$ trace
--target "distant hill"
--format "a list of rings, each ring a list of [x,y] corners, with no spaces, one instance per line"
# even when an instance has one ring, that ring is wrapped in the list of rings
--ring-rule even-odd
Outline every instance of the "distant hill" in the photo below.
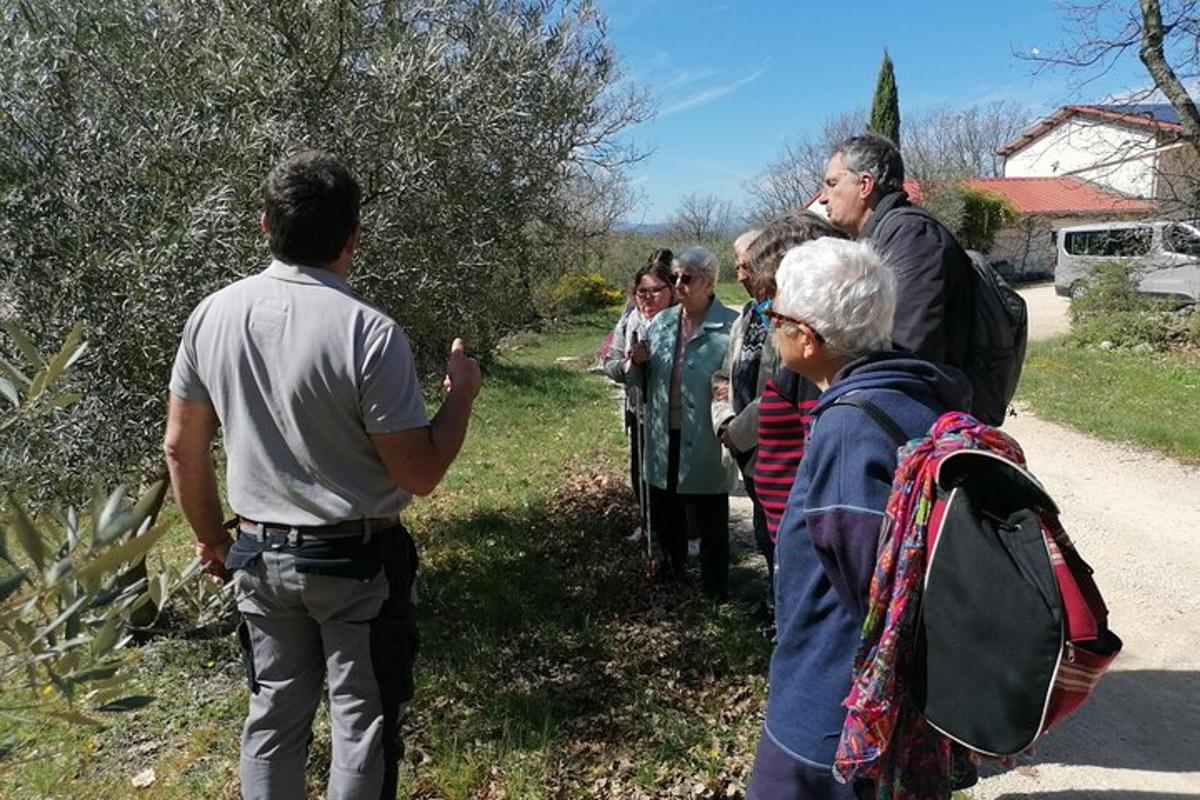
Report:
[[[659,234],[663,233],[668,229],[665,223],[623,223],[617,223],[614,227],[615,232],[622,233],[651,234]]]

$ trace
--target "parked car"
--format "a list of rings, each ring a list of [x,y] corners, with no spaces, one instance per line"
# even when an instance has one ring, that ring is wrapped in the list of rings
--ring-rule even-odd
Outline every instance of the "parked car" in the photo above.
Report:
[[[1057,255],[1055,270],[1055,285],[1057,294],[1072,296],[1086,290],[1089,274],[1095,265],[1107,262],[1128,263],[1139,292],[1189,303],[1200,302],[1200,221],[1155,221],[1103,223],[1065,227],[1055,232]]]

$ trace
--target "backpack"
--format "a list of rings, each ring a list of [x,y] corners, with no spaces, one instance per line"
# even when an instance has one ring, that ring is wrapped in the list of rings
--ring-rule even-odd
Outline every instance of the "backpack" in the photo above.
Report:
[[[1107,627],[1107,609],[1088,566],[1059,524],[1057,507],[1041,484],[1026,469],[1018,447],[1014,458],[1000,449],[978,446],[978,441],[961,449],[941,448],[933,458],[936,492],[925,535],[925,574],[920,600],[914,650],[906,675],[912,701],[930,726],[959,745],[989,756],[1012,756],[1022,752],[1083,703],[1123,647],[1120,638]],[[835,403],[860,407],[901,447],[907,442],[903,431],[884,411],[868,400],[849,395]]]
[[[974,305],[965,362],[961,367],[970,380],[973,390],[971,413],[979,420],[993,426],[1002,425],[1020,378],[1027,345],[1028,315],[1025,300],[1001,278],[979,252],[963,250],[951,234],[951,240],[962,255],[962,260],[971,263],[970,287]],[[936,222],[944,228],[929,212],[919,206],[908,205],[892,209],[885,218],[909,215]]]
[[[973,292],[975,308],[968,347],[967,364],[963,367],[973,386],[972,415],[991,426],[1001,426],[1020,379],[1027,345],[1028,329],[1028,315],[1025,300],[1002,279],[978,251],[964,251],[973,266]]]

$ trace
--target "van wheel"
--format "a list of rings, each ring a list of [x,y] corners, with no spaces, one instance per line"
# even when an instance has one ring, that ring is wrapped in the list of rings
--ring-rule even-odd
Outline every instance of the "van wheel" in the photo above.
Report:
[[[1076,300],[1085,296],[1089,290],[1086,282],[1078,281],[1071,286],[1069,292],[1069,296],[1071,300]]]

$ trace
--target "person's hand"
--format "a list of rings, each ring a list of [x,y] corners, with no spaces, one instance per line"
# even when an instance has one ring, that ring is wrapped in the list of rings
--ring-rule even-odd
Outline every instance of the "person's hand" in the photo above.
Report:
[[[629,354],[629,358],[632,363],[638,365],[644,364],[649,358],[650,353],[648,343],[644,341],[639,341],[631,347]]]
[[[722,444],[732,453],[736,455],[738,452],[736,445],[734,443],[732,435],[729,431],[728,425],[724,425],[719,429],[718,437]]]
[[[448,391],[454,391],[466,394],[473,399],[481,389],[481,374],[479,365],[476,359],[469,357],[465,354],[465,346],[461,338],[456,338],[452,344],[447,365],[447,373],[443,383],[444,388]]]
[[[227,534],[222,540],[212,543],[197,541],[196,546],[196,552],[204,571],[214,583],[221,584],[227,583],[232,579],[232,575],[225,566],[225,559],[233,541]]]
[[[713,389],[713,398],[715,401],[722,402],[728,401],[729,397],[728,384],[720,384]]]

